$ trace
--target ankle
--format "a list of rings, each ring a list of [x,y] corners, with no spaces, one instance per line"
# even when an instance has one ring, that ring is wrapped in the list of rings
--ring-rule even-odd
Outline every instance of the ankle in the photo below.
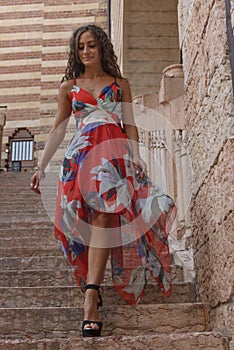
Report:
[[[102,298],[100,292],[100,286],[96,284],[87,284],[85,287],[85,296],[87,292],[87,298],[91,297],[92,298],[92,302],[95,301],[97,302],[97,309],[100,306],[102,306]],[[86,298],[85,300],[87,300]]]
[[[97,304],[98,300],[98,292],[94,290],[87,290],[85,293],[85,297],[84,304],[88,303],[91,304],[89,303],[93,304]]]

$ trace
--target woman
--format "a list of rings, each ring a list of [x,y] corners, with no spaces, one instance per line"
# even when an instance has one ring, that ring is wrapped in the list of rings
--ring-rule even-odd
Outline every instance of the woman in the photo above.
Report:
[[[145,165],[139,154],[137,129],[135,125],[131,105],[131,93],[128,81],[122,77],[113,51],[113,47],[103,29],[95,25],[87,25],[76,30],[71,37],[69,58],[65,74],[59,91],[58,110],[40,164],[31,180],[31,188],[40,194],[39,185],[46,166],[64,138],[67,123],[72,111],[75,117],[77,130],[66,151],[59,179],[54,235],[60,242],[67,259],[72,266],[78,285],[85,291],[84,312],[84,321],[82,327],[82,336],[100,336],[102,325],[97,308],[102,304],[99,288],[102,281],[108,257],[111,251],[112,273],[116,290],[129,304],[136,304],[141,300],[145,286],[151,274],[155,278],[164,294],[169,296],[171,291],[170,262],[167,240],[168,225],[175,213],[174,202],[157,187],[152,185],[145,173]]]

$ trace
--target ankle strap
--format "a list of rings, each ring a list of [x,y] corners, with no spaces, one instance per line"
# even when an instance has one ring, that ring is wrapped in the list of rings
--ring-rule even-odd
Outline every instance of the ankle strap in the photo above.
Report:
[[[85,287],[85,291],[89,289],[93,289],[94,290],[99,291],[100,287],[100,286],[93,284],[87,284]]]

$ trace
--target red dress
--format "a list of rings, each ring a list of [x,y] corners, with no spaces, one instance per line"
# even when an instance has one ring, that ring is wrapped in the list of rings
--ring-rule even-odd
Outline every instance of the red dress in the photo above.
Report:
[[[173,200],[168,196],[157,186],[152,184],[147,175],[142,179],[137,179],[132,159],[131,146],[121,123],[122,113],[122,91],[117,82],[113,80],[113,83],[105,87],[96,99],[85,90],[74,85],[70,94],[70,98],[77,129],[66,151],[64,160],[60,170],[54,230],[55,236],[60,243],[66,259],[72,267],[78,285],[84,290],[88,270],[87,265],[90,234],[90,220],[93,214],[98,212],[114,214],[118,224],[116,229],[104,229],[109,238],[107,245],[111,248],[111,262],[113,283],[117,292],[130,304],[137,304],[142,298],[146,284],[152,274],[165,296],[170,296],[171,290],[170,259],[167,236],[176,212]]]

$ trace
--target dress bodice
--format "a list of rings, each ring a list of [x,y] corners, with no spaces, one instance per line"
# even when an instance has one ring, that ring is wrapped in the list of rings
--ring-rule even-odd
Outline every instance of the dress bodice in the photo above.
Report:
[[[122,91],[118,83],[115,81],[102,89],[97,98],[93,96],[86,90],[74,84],[70,94],[70,99],[74,116],[76,120],[77,129],[79,128],[84,124],[100,121],[100,122],[115,123],[121,123],[122,119]]]

